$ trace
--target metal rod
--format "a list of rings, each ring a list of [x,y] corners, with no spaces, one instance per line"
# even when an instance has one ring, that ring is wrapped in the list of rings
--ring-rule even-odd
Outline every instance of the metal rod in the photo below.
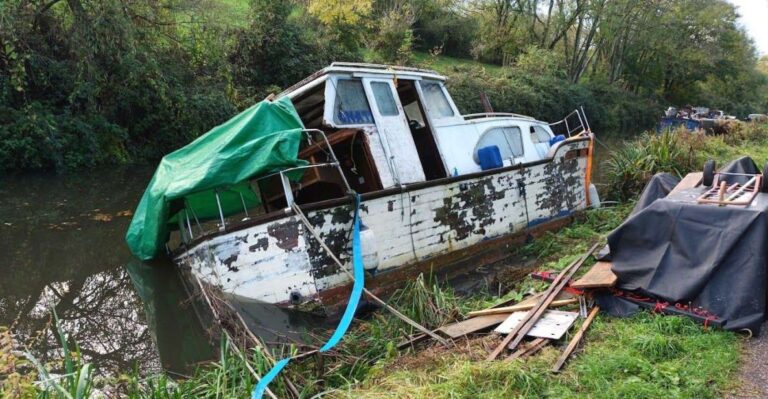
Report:
[[[194,210],[195,209],[190,206],[189,201],[185,199],[185,209],[186,209],[190,210],[195,220],[201,235],[205,233],[199,220]]]
[[[225,221],[223,213],[223,209],[222,209],[218,190],[214,191],[216,199],[220,217],[221,222],[221,226],[219,228],[220,231],[224,231],[226,227],[225,225]]]
[[[735,192],[726,198],[726,201],[731,201],[736,198],[740,195],[751,185],[756,182],[757,176],[753,176],[747,183],[742,186]]]
[[[586,124],[586,127],[589,132],[591,132],[591,126],[590,126],[587,118],[586,113],[583,106],[580,106],[581,112],[583,114],[584,120]]]
[[[249,216],[244,198],[243,193],[238,191],[238,192],[240,196],[244,211],[247,219]]]
[[[184,212],[186,217],[187,225],[189,232],[189,237],[190,241],[194,238],[193,235],[193,234],[190,221],[189,214],[188,210],[185,207]]]
[[[287,207],[291,207],[295,202],[291,188],[290,182],[287,176],[282,172],[279,172],[281,181],[284,191]]]
[[[326,134],[322,130],[316,129],[308,129],[304,131],[310,132],[314,132],[319,133],[325,142],[328,148],[332,158],[333,163],[336,167],[345,186],[348,192],[352,191],[346,178],[341,168],[337,158],[328,140]]]

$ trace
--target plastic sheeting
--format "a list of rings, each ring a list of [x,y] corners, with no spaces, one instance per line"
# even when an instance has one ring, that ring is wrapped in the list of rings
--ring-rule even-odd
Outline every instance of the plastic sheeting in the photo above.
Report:
[[[678,192],[668,197],[655,200],[632,215],[608,237],[614,272],[618,277],[618,288],[631,291],[671,303],[680,303],[702,308],[724,320],[726,329],[735,330],[747,328],[757,335],[764,317],[766,301],[766,250],[768,242],[768,195],[759,194],[751,206],[721,206],[697,204],[696,199],[704,188],[699,187]],[[614,298],[601,298],[601,305],[614,315],[626,315],[634,312],[637,308]],[[756,173],[757,169],[750,158],[742,158],[726,166],[722,171],[741,173]],[[649,199],[659,192],[658,181],[648,186],[643,195]]]
[[[154,258],[163,247],[178,215],[172,213],[170,203],[175,200],[183,199],[185,205],[193,210],[196,217],[202,219],[218,217],[219,213],[215,191],[219,191],[219,199],[224,216],[242,212],[244,205],[248,207],[258,204],[260,200],[247,183],[249,178],[283,169],[302,165],[307,162],[297,158],[303,125],[290,99],[286,97],[273,102],[262,101],[201,136],[188,145],[165,156],[160,163],[134,214],[125,239],[133,254],[143,260]]]

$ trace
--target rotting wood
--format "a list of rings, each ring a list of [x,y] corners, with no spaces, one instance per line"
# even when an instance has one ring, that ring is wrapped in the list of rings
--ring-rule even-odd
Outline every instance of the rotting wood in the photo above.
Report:
[[[693,172],[686,175],[670,192],[668,196],[690,188],[694,188],[700,184],[703,178],[703,172]]]
[[[433,338],[445,346],[450,346],[449,341],[445,339],[411,319],[397,310],[375,295],[363,286],[363,292],[371,299],[408,324]],[[294,203],[292,207],[295,212],[307,229],[318,242],[326,252],[338,266],[343,271],[354,281],[354,276],[344,266],[344,265],[327,245],[314,228],[298,205]]]
[[[570,284],[570,287],[577,289],[594,288],[609,288],[615,286],[618,279],[611,269],[612,265],[610,262],[598,261],[586,274],[574,282]]]
[[[524,358],[529,356],[537,352],[543,348],[550,343],[550,340],[545,338],[536,338],[524,347],[517,350],[508,356],[505,360],[510,361],[519,358]]]
[[[446,325],[441,327],[437,330],[452,338],[456,338],[487,329],[503,322],[507,318],[508,314],[500,313],[502,314],[493,314],[483,315],[479,317],[473,317],[459,322]]]
[[[552,372],[559,372],[568,358],[582,339],[584,334],[586,330],[599,312],[599,306],[595,306],[591,311],[588,317],[586,318],[577,332],[573,337],[564,351],[558,359],[552,369]]]
[[[581,258],[571,264],[556,277],[554,282],[547,289],[544,296],[536,306],[530,310],[513,331],[503,339],[501,343],[487,358],[487,360],[495,360],[509,345],[513,348],[520,343],[530,329],[558,294],[566,285],[569,280],[578,269],[598,247],[600,243],[595,243]]]
[[[504,315],[508,315],[515,312],[529,310],[537,305],[534,303],[529,303],[525,304],[522,303],[505,307],[485,309],[483,310],[469,312],[467,316],[474,317],[503,314]],[[554,300],[549,306],[554,307],[564,306],[572,304],[578,303],[578,299],[574,298],[569,298],[567,299]]]

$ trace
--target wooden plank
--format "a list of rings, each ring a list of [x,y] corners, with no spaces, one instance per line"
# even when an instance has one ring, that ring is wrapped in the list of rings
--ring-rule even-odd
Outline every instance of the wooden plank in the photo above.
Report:
[[[700,184],[703,178],[703,172],[694,172],[686,175],[671,191],[668,195],[687,189],[696,187]]]
[[[512,360],[518,358],[523,358],[531,355],[537,352],[545,346],[549,344],[550,340],[543,338],[537,338],[532,341],[522,348],[519,349],[508,356],[505,360]]]
[[[503,322],[508,316],[507,312],[500,314],[496,314],[484,315],[479,317],[475,317],[459,322],[440,327],[437,330],[452,338],[456,338],[487,329]]]
[[[504,307],[487,309],[469,312],[467,316],[473,317],[502,314],[508,315],[515,312],[529,310],[533,308],[537,303],[524,303],[522,302],[515,305]],[[566,299],[554,300],[548,307],[558,307],[578,303],[578,299],[574,298],[570,298]]]
[[[524,320],[511,332],[502,341],[499,346],[492,351],[486,359],[487,361],[495,360],[510,344],[513,349],[519,344],[536,321],[556,297],[563,289],[578,269],[598,247],[600,243],[595,243],[583,256],[564,269],[555,279],[545,292],[544,297],[527,314]]]
[[[583,337],[586,330],[599,312],[599,307],[595,306],[582,324],[577,333],[573,337],[569,344],[561,355],[556,362],[552,369],[552,372],[559,372],[566,361]]]
[[[611,271],[612,264],[609,262],[598,261],[586,274],[571,284],[572,288],[580,289],[591,288],[606,288],[615,286],[617,281],[617,276]]]

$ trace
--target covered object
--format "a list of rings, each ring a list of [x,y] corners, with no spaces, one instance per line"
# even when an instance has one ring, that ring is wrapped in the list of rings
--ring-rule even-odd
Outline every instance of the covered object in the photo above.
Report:
[[[273,102],[266,100],[251,107],[196,139],[188,145],[165,156],[160,163],[135,212],[125,239],[133,254],[145,261],[155,257],[163,247],[172,228],[176,224],[179,208],[172,212],[171,202],[182,199],[184,206],[191,208],[199,220],[217,217],[219,213],[214,189],[218,191],[222,210],[225,216],[241,212],[244,206],[257,205],[260,201],[259,196],[251,188],[248,179],[282,169],[302,165],[307,162],[297,158],[303,125],[290,99],[286,97]]]
[[[750,206],[723,206],[699,204],[695,201],[705,188],[699,187],[681,190],[666,196],[665,190],[658,190],[658,180],[647,188],[663,197],[650,202],[647,195],[643,194],[647,206],[635,212],[608,237],[614,273],[619,277],[617,287],[672,304],[680,304],[701,309],[725,321],[725,328],[731,330],[749,329],[757,335],[765,316],[766,294],[766,250],[768,242],[768,195],[760,193]],[[604,296],[599,301],[611,314],[624,315],[637,311],[637,307],[617,297]],[[759,173],[752,159],[742,158],[723,168],[722,172]]]

